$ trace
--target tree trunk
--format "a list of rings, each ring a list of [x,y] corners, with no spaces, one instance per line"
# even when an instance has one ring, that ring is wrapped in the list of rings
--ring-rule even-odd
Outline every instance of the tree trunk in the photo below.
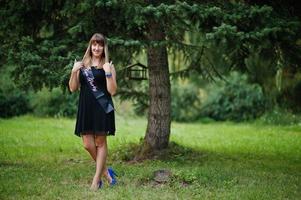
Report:
[[[148,123],[146,133],[144,140],[144,144],[140,153],[144,154],[145,153],[153,152],[167,147],[168,145],[170,133],[171,115],[171,106],[170,83],[169,76],[168,59],[167,50],[166,46],[161,46],[157,47],[149,47],[147,50],[147,58],[149,73],[149,91],[150,103],[148,115]],[[151,41],[165,41],[165,35],[163,27],[158,23],[153,21],[149,23],[149,32],[148,39]]]

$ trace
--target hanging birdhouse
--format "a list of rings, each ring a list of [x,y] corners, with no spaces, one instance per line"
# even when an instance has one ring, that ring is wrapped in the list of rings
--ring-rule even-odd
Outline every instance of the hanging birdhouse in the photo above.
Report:
[[[126,79],[135,80],[147,80],[147,67],[144,65],[140,63],[136,63],[128,66],[124,69],[125,71],[125,73]]]

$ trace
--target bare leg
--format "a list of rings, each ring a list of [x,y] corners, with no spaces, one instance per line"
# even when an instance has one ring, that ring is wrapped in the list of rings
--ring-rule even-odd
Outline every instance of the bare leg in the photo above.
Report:
[[[82,138],[84,147],[89,153],[95,162],[96,158],[96,151],[95,138],[94,140],[95,136],[91,134],[92,135],[88,134],[90,135],[86,134],[88,135],[82,135]]]
[[[84,134],[86,135],[82,135],[82,136],[84,147],[89,153],[94,161],[96,161],[97,151],[96,143],[94,143],[99,141],[95,141],[95,136],[91,134]],[[111,177],[107,175],[107,168],[104,164],[102,175],[110,182],[111,181]],[[102,141],[101,137],[100,140],[100,146],[102,142]],[[107,149],[107,145],[105,145],[106,150]],[[99,178],[98,181],[99,183]],[[104,135],[103,137],[105,137]]]
[[[95,175],[93,179],[92,186],[90,187],[95,187],[96,184],[96,187],[99,181],[99,178],[103,172],[105,168],[107,155],[107,145],[106,136],[95,136],[96,151],[97,151],[96,156],[96,170]]]
[[[101,137],[100,140],[95,141],[95,136],[91,134],[84,134],[86,135],[82,135],[82,136],[84,147],[89,153],[94,161],[96,161],[97,153],[97,149],[96,142],[101,143],[97,145],[99,145],[102,146],[103,140]],[[111,177],[108,175],[107,171],[108,171],[106,166],[104,165],[103,169],[101,174],[110,182],[111,181]],[[97,177],[99,178],[95,178],[94,176],[92,183],[93,187],[94,190],[97,187],[100,180],[100,176]],[[107,153],[107,144],[105,139],[105,149]],[[97,137],[99,137],[98,135]],[[104,135],[103,137],[105,137]]]

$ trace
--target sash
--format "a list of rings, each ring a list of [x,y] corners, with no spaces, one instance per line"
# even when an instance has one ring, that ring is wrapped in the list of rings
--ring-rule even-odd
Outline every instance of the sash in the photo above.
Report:
[[[103,91],[95,85],[94,76],[90,67],[90,69],[84,68],[79,69],[81,70],[87,83],[98,103],[99,103],[106,113],[109,113],[114,110],[113,103],[111,99],[107,97]]]

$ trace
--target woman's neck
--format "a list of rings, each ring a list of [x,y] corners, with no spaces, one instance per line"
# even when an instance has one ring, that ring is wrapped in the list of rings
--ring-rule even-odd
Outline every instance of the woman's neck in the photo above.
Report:
[[[92,57],[91,62],[92,66],[95,66],[100,67],[101,65],[102,59],[101,61],[100,57]]]

